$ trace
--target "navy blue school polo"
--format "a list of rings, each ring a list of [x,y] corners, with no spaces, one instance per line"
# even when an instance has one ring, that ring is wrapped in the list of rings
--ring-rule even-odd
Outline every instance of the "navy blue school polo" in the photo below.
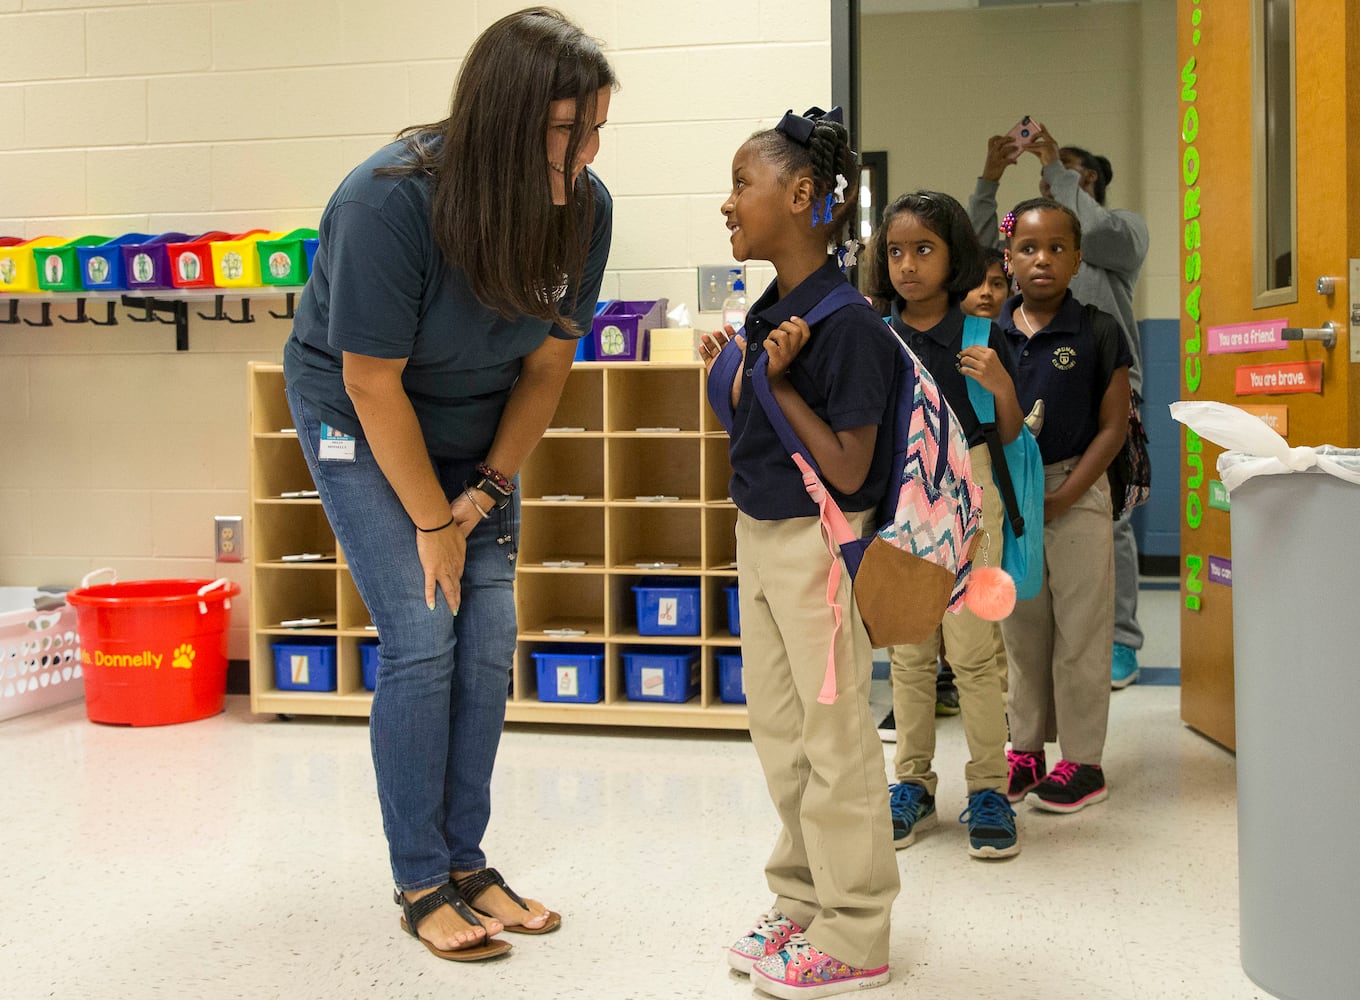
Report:
[[[926,331],[919,331],[903,322],[900,316],[905,303],[897,298],[890,321],[892,330],[932,375],[963,430],[970,448],[985,441],[980,425],[968,395],[967,378],[959,369],[965,315],[958,305],[951,307],[939,324]],[[992,322],[987,346],[996,352],[1011,378],[1015,379],[1010,349],[999,327]]]
[[[409,156],[404,140],[386,145],[348,175],[331,198],[320,220],[320,244],[311,276],[298,299],[292,334],[284,346],[284,377],[321,419],[349,435],[363,437],[363,431],[342,379],[343,352],[390,359],[408,359],[400,375],[432,458],[481,460],[491,447],[509,394],[521,372],[523,358],[544,343],[546,338],[573,339],[560,325],[536,317],[503,316],[476,299],[465,272],[447,265],[432,232],[433,178],[425,174],[394,176],[375,172],[404,163]],[[586,178],[594,194],[594,211],[584,270],[576,286],[565,290],[561,303],[578,329],[589,333],[611,243],[613,202],[603,183],[587,167]]]
[[[819,515],[817,507],[808,496],[799,471],[779,441],[758,400],[750,377],[768,334],[792,316],[806,316],[830,291],[846,281],[832,257],[781,300],[774,281],[751,306],[746,318],[747,347],[742,376],[742,386],[731,433],[730,456],[733,472],[729,489],[738,509],[755,519],[770,520]],[[807,404],[835,432],[884,423],[889,414],[893,386],[904,354],[875,310],[867,303],[846,305],[811,327],[811,336],[789,369],[787,378]],[[848,513],[877,507],[887,491],[891,452],[891,433],[880,428],[869,472],[859,491],[846,495],[826,484],[839,507]]]
[[[1049,324],[1029,338],[1017,327],[1014,315],[1022,296],[1013,296],[1004,303],[998,321],[1011,351],[1021,412],[1028,413],[1037,399],[1044,399],[1045,415],[1042,430],[1037,439],[1043,461],[1046,465],[1082,455],[1098,432],[1101,401],[1116,368],[1131,366],[1132,356],[1115,319],[1097,310],[1089,311],[1069,292]]]

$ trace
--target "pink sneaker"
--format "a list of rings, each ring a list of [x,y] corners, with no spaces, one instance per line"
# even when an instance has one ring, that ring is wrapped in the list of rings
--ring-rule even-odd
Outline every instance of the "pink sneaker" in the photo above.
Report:
[[[1013,804],[1018,803],[1046,777],[1046,764],[1044,751],[1041,749],[1034,752],[1019,752],[1012,750],[1006,750],[1008,765],[1008,783],[1007,800]]]
[[[780,951],[794,934],[802,933],[803,928],[773,909],[760,917],[752,930],[729,948],[728,961],[731,968],[740,973],[750,975],[755,964],[762,959]]]
[[[885,965],[876,969],[854,968],[815,948],[799,933],[794,933],[783,949],[757,962],[751,972],[752,984],[761,991],[786,1000],[811,1000],[884,985],[890,980],[889,966]]]

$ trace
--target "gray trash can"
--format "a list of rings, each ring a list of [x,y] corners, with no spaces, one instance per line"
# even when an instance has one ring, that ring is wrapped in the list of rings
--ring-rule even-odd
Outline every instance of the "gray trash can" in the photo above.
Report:
[[[1360,486],[1315,469],[1249,478],[1230,493],[1237,747],[1241,962],[1250,979],[1273,994],[1288,1000],[1332,1000],[1360,995],[1360,670]],[[1360,472],[1360,452],[1328,448],[1329,455]]]

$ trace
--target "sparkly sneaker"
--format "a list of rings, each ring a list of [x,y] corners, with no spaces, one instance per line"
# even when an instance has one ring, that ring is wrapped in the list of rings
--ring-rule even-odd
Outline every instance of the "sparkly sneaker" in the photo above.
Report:
[[[728,952],[728,961],[731,968],[740,973],[749,975],[757,961],[779,952],[794,934],[799,934],[804,929],[776,910],[771,910],[760,917],[751,931],[732,945]]]
[[[935,800],[922,785],[911,783],[890,784],[890,806],[893,828],[893,847],[900,850],[914,843],[917,831],[935,820]]]
[[[792,936],[783,949],[757,962],[751,973],[752,985],[764,992],[786,1000],[811,1000],[884,985],[890,980],[889,966],[885,965],[876,969],[854,968],[815,948],[799,933]]]
[[[1115,642],[1112,649],[1111,676],[1111,687],[1116,690],[1125,688],[1138,680],[1140,670],[1137,658],[1137,651],[1132,647]]]
[[[1105,799],[1109,795],[1101,767],[1097,765],[1079,764],[1062,759],[1049,775],[1040,782],[1026,797],[1029,803],[1039,809],[1061,813],[1072,813]]]
[[[1012,857],[1020,852],[1014,812],[1005,797],[995,790],[986,789],[970,794],[967,809],[959,816],[959,821],[967,824],[969,835],[969,853],[972,857],[986,859]]]
[[[1044,750],[1040,750],[1032,753],[1007,750],[1007,756],[1009,776],[1007,795],[1008,801],[1013,804],[1022,801],[1028,792],[1034,789],[1045,776],[1046,766]]]

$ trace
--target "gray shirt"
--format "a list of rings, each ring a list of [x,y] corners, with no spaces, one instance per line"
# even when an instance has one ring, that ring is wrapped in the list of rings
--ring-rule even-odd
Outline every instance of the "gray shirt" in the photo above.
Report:
[[[1141,354],[1133,303],[1134,287],[1148,251],[1149,237],[1146,222],[1134,211],[1107,209],[1080,188],[1080,174],[1056,161],[1043,168],[1042,176],[1051,189],[1053,198],[1076,213],[1082,227],[1081,266],[1069,286],[1073,296],[1082,303],[1093,305],[1116,318],[1124,332],[1133,361],[1129,374],[1132,388],[1141,394]],[[968,205],[970,220],[983,246],[1000,247],[1004,245],[999,233],[996,198],[998,183],[979,178]]]

